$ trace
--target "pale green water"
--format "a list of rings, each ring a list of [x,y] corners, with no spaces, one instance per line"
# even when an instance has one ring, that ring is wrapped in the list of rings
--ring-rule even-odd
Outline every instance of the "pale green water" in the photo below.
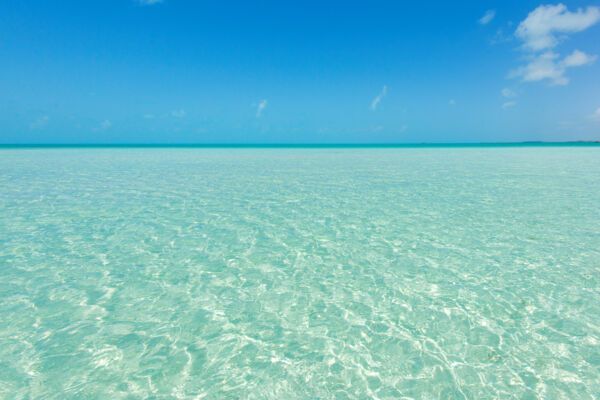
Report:
[[[483,147],[479,148],[297,149],[0,149],[0,399],[116,399],[353,398],[477,399],[500,398],[591,399],[600,396],[600,147]]]

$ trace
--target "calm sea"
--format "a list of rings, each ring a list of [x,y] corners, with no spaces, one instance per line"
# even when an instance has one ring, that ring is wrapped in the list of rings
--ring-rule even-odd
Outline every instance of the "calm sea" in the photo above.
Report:
[[[399,399],[473,399],[496,398],[593,399],[600,395],[600,146],[460,145],[453,146],[347,147],[218,147],[0,148],[0,398],[15,399]]]

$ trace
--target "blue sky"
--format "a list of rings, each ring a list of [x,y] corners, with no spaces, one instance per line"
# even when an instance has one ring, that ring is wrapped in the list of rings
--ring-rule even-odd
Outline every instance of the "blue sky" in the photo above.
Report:
[[[5,0],[0,3],[0,143],[250,143],[463,142],[600,139],[600,3],[579,1],[556,3],[529,1],[401,2],[397,1],[207,2],[184,0],[111,0],[69,1]]]

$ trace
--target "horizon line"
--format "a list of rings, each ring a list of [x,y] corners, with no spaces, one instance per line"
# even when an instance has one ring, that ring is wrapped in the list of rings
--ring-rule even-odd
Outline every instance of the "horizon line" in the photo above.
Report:
[[[366,147],[370,148],[419,147],[481,147],[542,146],[600,146],[600,140],[579,140],[577,141],[531,141],[509,142],[410,142],[388,143],[313,143],[309,142],[303,143],[0,143],[0,149],[15,148],[128,148],[241,148],[354,148]]]

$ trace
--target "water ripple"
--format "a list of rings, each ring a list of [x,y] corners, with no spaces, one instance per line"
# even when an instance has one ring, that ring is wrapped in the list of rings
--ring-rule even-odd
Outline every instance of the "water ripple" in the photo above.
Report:
[[[593,399],[600,393],[600,173],[600,155],[596,148],[528,148],[416,149],[226,149],[0,150],[0,354],[0,397],[20,399],[105,398],[205,399],[242,398],[428,399],[535,398]]]

